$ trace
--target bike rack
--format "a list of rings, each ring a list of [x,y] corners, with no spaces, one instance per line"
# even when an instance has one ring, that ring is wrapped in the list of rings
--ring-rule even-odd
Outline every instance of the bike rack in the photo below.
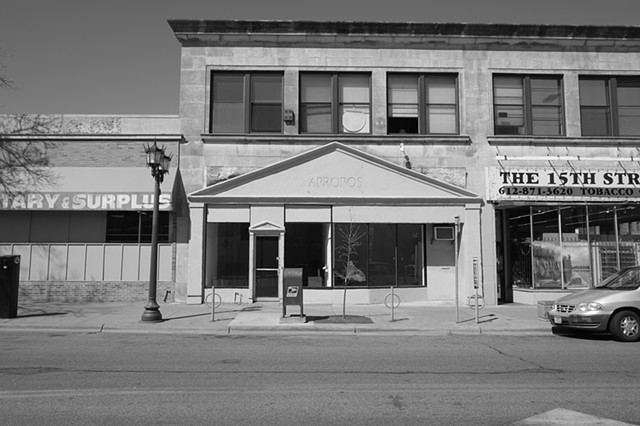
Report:
[[[391,322],[395,322],[394,316],[394,312],[396,307],[399,307],[400,303],[400,299],[399,296],[395,295],[393,286],[391,286],[390,289],[391,293],[390,293],[385,296],[384,303],[387,308],[391,309]]]

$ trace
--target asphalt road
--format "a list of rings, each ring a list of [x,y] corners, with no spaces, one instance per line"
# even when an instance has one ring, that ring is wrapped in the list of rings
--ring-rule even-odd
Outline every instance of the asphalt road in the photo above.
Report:
[[[461,336],[430,337],[346,336],[318,335],[300,337],[264,336],[219,337],[101,333],[89,334],[0,332],[0,423],[5,425],[132,424],[176,424],[259,425],[304,424],[309,425],[452,424],[507,425],[559,408],[618,421],[637,424],[640,420],[640,370],[637,366],[638,344],[622,344],[606,338],[567,337]]]

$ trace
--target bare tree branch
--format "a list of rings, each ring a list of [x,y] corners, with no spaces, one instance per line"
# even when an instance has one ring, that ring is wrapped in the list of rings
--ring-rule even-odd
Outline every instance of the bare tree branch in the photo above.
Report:
[[[0,122],[0,192],[12,196],[34,190],[45,184],[55,183],[56,178],[50,168],[49,157],[51,150],[55,148],[55,143],[42,136],[59,128],[60,118],[52,116],[19,114],[3,116]]]
[[[53,116],[19,114],[0,116],[0,193],[10,197],[36,189],[44,183],[53,183],[55,177],[49,167],[49,154],[54,147],[53,143],[42,136],[52,131],[60,119]],[[0,74],[0,90],[15,90],[15,86],[10,78]],[[3,68],[2,62],[0,68]]]
[[[7,78],[1,75],[0,76],[0,88],[7,89],[14,89],[13,82]]]
[[[344,284],[343,295],[343,319],[346,319],[346,299],[347,287],[351,281],[360,282],[364,282],[366,279],[365,273],[356,266],[356,258],[358,254],[358,248],[361,244],[366,234],[364,231],[360,231],[360,227],[351,221],[345,230],[344,225],[336,227],[341,244],[336,246],[336,251],[339,259],[342,264],[342,270],[336,271],[336,275],[343,279]]]
[[[11,79],[1,74],[0,75],[0,89],[15,89],[15,87]],[[4,68],[4,66],[1,61],[0,64],[0,69]]]

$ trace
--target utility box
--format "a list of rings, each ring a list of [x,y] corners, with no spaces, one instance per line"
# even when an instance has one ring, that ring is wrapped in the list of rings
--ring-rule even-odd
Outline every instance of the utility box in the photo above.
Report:
[[[20,255],[12,255],[8,256],[0,256],[0,318],[17,318],[19,283],[20,259]]]
[[[303,272],[303,268],[285,268],[283,278],[283,319],[287,316],[287,306],[297,305],[299,308],[299,313],[300,317],[304,317],[303,306],[303,285],[304,281]]]

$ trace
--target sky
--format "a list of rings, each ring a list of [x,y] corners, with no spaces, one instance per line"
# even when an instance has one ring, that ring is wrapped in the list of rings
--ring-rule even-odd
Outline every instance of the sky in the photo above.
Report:
[[[13,82],[13,89],[0,89],[0,114],[24,113],[45,114],[178,114],[180,46],[167,22],[172,19],[364,21],[403,22],[552,24],[583,25],[640,25],[640,0],[309,0],[3,0],[0,9],[0,74]]]

